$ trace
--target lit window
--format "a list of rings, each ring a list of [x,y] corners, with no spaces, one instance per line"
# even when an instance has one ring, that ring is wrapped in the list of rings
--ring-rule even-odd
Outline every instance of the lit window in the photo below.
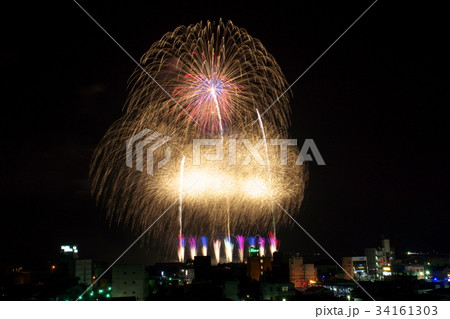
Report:
[[[289,290],[288,287],[289,286],[283,286],[282,289],[283,292],[287,292]]]

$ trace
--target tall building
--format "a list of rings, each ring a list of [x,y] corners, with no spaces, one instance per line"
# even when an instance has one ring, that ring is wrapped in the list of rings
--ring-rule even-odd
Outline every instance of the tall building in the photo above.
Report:
[[[298,289],[301,288],[305,288],[316,283],[318,279],[317,278],[317,270],[314,265],[315,264],[310,263],[306,264],[303,263],[303,257],[297,256],[291,256],[289,259],[289,278],[291,283],[293,283],[294,287]]]
[[[382,239],[382,247],[376,248],[365,248],[365,254],[367,258],[368,271],[368,275],[369,279],[382,280],[386,276],[390,276],[392,273],[391,266],[392,268],[392,262],[394,258],[394,252],[393,248],[391,248],[389,239]]]
[[[78,258],[78,247],[75,245],[61,245],[60,252],[56,268],[57,273],[67,278],[75,279],[76,273],[75,266],[75,262]]]
[[[293,256],[289,258],[289,272],[290,282],[293,283],[295,288],[302,288],[303,284],[304,281],[305,283],[303,261],[303,257],[297,256]]]
[[[149,286],[148,282],[149,278],[144,266],[140,264],[125,264],[121,265],[117,265],[113,266],[112,271],[112,288],[112,298],[133,297],[137,300],[146,300],[149,294]]]
[[[307,284],[308,285],[312,285],[316,283],[318,279],[317,278],[317,270],[314,265],[315,264],[310,263],[308,264],[304,264],[305,280],[305,281]]]
[[[260,277],[264,274],[265,271],[272,271],[272,262],[271,257],[263,257],[259,256],[259,250],[255,248],[249,248],[249,256],[247,259],[247,273],[249,277],[253,280],[259,281]]]
[[[74,259],[72,260],[78,259],[78,249],[77,245],[61,245],[61,249],[60,251],[62,256],[69,259]]]
[[[362,280],[368,280],[368,273],[367,256],[358,256],[356,257],[342,257],[342,266],[345,270],[344,279],[351,280],[349,279]]]
[[[93,264],[91,259],[77,259],[79,260],[75,260],[75,275],[78,279],[79,284],[84,284],[89,285],[92,283],[93,271]]]
[[[194,263],[194,272],[195,280],[198,281],[206,281],[210,279],[211,275],[211,257],[209,256],[195,256]]]

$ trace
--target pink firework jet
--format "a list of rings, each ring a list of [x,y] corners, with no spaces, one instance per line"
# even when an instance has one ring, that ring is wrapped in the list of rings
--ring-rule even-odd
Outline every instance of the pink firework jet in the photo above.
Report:
[[[178,256],[180,262],[184,262],[185,248],[185,239],[184,235],[180,234],[178,235],[179,241],[179,243],[177,248]]]
[[[195,120],[203,131],[214,135],[218,133],[223,134],[224,127],[226,127],[231,123],[233,108],[233,97],[237,97],[241,91],[241,87],[233,83],[233,81],[225,75],[220,74],[219,67],[220,57],[216,56],[209,63],[205,61],[204,53],[200,56],[194,52],[194,56],[198,57],[198,63],[204,68],[207,73],[191,70],[191,73],[184,75],[181,85],[173,91],[173,96],[183,108],[181,112],[178,105],[173,106],[172,111],[180,111],[179,117],[189,114],[189,120]]]
[[[196,237],[191,237],[188,239],[190,250],[190,256],[193,261],[194,259],[197,254]]]
[[[260,256],[262,257],[265,256],[265,238],[263,237],[259,237],[258,240]]]
[[[236,236],[238,244],[239,257],[241,262],[244,262],[244,253],[245,237],[240,235],[239,235],[237,236]]]
[[[273,257],[274,252],[278,251],[280,245],[280,241],[275,237],[274,233],[270,232],[269,235],[269,240],[270,250]]]

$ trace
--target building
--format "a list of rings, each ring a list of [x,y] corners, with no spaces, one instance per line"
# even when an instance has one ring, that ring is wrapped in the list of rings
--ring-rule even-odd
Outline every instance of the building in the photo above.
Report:
[[[415,276],[420,280],[425,279],[425,269],[424,265],[408,265],[406,266],[405,267],[405,271],[407,275]]]
[[[260,299],[263,300],[282,301],[291,300],[295,295],[294,283],[286,283],[260,282]]]
[[[350,300],[352,292],[354,289],[356,285],[354,281],[342,279],[336,279],[334,280],[330,280],[322,284],[322,286],[332,291],[335,297],[342,299]]]
[[[314,265],[315,264],[310,263],[306,264],[303,263],[303,258],[297,255],[298,256],[291,256],[289,259],[289,279],[296,289],[305,288],[316,283],[318,279],[317,276],[317,270]]]
[[[368,278],[371,279],[382,280],[386,276],[392,275],[392,269],[391,271],[392,264],[394,257],[394,250],[390,246],[390,239],[382,239],[382,248],[365,248],[365,254],[367,259],[368,273]]]
[[[57,265],[51,270],[64,277],[74,279],[75,281],[76,275],[76,269],[75,262],[78,258],[78,247],[75,245],[61,245],[60,250],[59,259],[58,257]]]
[[[78,259],[78,249],[77,245],[61,245],[61,249],[60,251],[63,256],[70,259]]]
[[[358,256],[356,257],[342,257],[342,266],[345,271],[344,275],[344,279],[349,280],[352,278],[356,280],[368,280],[368,273],[367,256]]]
[[[426,270],[425,269],[424,265],[416,264],[411,265],[407,265],[396,263],[396,264],[392,266],[392,272],[394,275],[401,276],[415,276],[418,280],[422,280],[425,279]],[[428,273],[430,273],[429,270]]]
[[[222,286],[224,298],[227,300],[231,300],[236,301],[240,299],[238,299],[239,293],[239,281],[237,280],[227,280],[229,281],[224,281]]]
[[[253,280],[255,280],[259,281],[261,276],[267,271],[272,271],[272,264],[271,257],[270,257],[249,256],[247,259],[247,273],[249,277]]]
[[[89,285],[92,283],[93,275],[93,264],[91,259],[77,259],[79,260],[75,260],[75,275],[78,279],[79,284],[82,284]]]
[[[310,263],[308,264],[304,264],[305,277],[305,281],[307,285],[312,285],[316,283],[318,279],[317,278],[317,270],[314,265],[315,264]]]
[[[305,281],[304,274],[304,272],[303,257],[297,256],[293,256],[289,258],[289,278],[291,283],[293,283],[295,288],[302,288]]]
[[[194,263],[194,272],[195,280],[198,281],[206,281],[210,279],[211,275],[211,257],[209,256],[195,256]]]
[[[194,268],[190,267],[184,267],[179,269],[178,279],[180,280],[180,283],[187,284],[191,284],[195,278],[195,273]]]
[[[148,274],[145,270],[144,265],[138,264],[125,264],[121,265],[117,265],[113,266],[112,271],[112,296],[114,299],[121,298],[127,298],[131,297],[136,299],[134,300],[146,300],[149,294],[149,286],[148,282],[149,278]]]

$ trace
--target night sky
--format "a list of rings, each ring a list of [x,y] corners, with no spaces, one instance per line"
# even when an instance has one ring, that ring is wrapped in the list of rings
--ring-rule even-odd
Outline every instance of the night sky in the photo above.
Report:
[[[414,7],[409,1],[402,4],[380,0],[293,87],[291,138],[313,138],[327,165],[309,164],[310,180],[304,203],[296,219],[334,256],[361,255],[365,247],[377,247],[383,234],[397,250],[449,251],[448,212],[449,187],[448,148],[448,97],[449,79],[447,58],[444,47],[448,39],[448,17],[444,20],[443,9],[426,4]],[[1,165],[2,214],[0,224],[0,260],[4,263],[44,262],[55,257],[62,243],[77,243],[82,257],[112,262],[138,235],[122,227],[109,224],[104,211],[96,207],[90,195],[88,168],[95,147],[110,125],[121,116],[127,93],[127,81],[137,65],[72,1],[59,1],[59,6],[16,7],[4,9],[2,21],[2,109],[3,129]],[[296,8],[281,2],[247,4],[215,1],[203,4],[146,1],[142,2],[79,1],[83,7],[137,60],[165,33],[179,26],[207,20],[230,20],[260,40],[279,63],[290,84],[372,3],[368,1],[302,1]],[[309,253],[320,250],[297,226],[279,231],[283,251]],[[150,263],[159,258],[151,249],[137,245],[125,257],[125,261]]]

